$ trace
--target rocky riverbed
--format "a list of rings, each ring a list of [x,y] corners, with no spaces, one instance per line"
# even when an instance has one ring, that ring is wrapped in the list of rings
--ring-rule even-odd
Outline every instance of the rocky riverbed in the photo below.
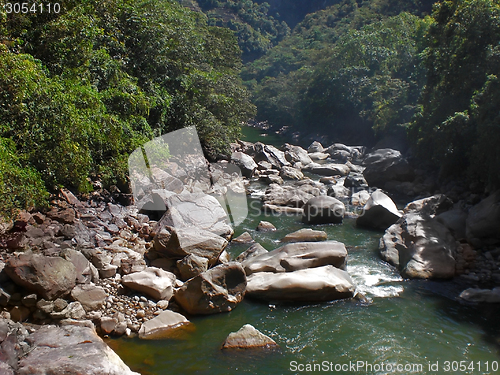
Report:
[[[232,311],[246,297],[269,301],[281,299],[305,303],[355,297],[363,299],[344,267],[349,257],[342,243],[329,240],[319,231],[303,231],[291,234],[280,246],[269,252],[255,243],[249,234],[233,239],[233,229],[218,198],[232,194],[256,194],[251,185],[258,180],[267,186],[262,198],[262,209],[276,214],[297,215],[306,224],[342,223],[344,216],[357,217],[358,226],[380,231],[380,255],[408,278],[461,278],[470,282],[472,288],[461,295],[464,300],[494,302],[498,299],[494,287],[500,283],[500,202],[500,192],[487,194],[456,183],[440,186],[437,180],[412,167],[399,151],[388,149],[370,150],[338,144],[325,147],[315,141],[307,150],[287,143],[281,150],[267,144],[242,142],[233,145],[232,162],[240,168],[241,176],[222,168],[224,161],[210,167],[212,179],[197,178],[195,169],[182,168],[174,161],[154,175],[158,178],[146,185],[138,201],[118,191],[99,191],[89,196],[78,198],[65,189],[53,198],[49,212],[22,212],[15,223],[3,224],[1,240],[0,285],[1,327],[1,363],[7,373],[35,373],[31,363],[42,362],[44,366],[66,368],[53,358],[65,357],[81,343],[93,347],[82,354],[82,373],[127,373],[128,369],[96,335],[138,335],[144,338],[166,337],[177,329],[189,329],[188,316]],[[233,261],[225,250],[231,240],[249,244],[249,249]],[[404,209],[399,209],[390,197],[405,197],[408,203]],[[57,343],[61,336],[73,338],[57,344],[41,343],[44,337]],[[41,350],[52,345],[61,348],[46,356]],[[259,231],[273,231],[272,227],[262,222]],[[95,361],[91,353],[103,353],[101,361]]]

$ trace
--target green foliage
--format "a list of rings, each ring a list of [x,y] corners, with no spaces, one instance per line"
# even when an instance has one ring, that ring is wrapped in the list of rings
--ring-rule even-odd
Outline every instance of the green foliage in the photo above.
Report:
[[[0,138],[0,216],[7,217],[14,217],[20,208],[27,208],[40,207],[44,205],[48,196],[44,183],[40,176],[34,168],[23,166],[16,154],[15,144],[10,139]]]
[[[410,130],[410,134],[420,156],[431,161],[435,165],[440,167],[442,173],[463,176],[467,172],[471,177],[499,186],[498,172],[500,165],[496,142],[499,140],[498,121],[498,109],[500,105],[498,90],[498,74],[500,70],[500,5],[497,1],[483,0],[468,0],[466,1],[447,1],[437,4],[433,16],[435,20],[430,29],[427,37],[429,46],[424,53],[427,72],[427,84],[420,100],[421,106]]]
[[[287,24],[282,21],[278,21],[273,17],[269,15],[269,4],[265,3],[259,4],[250,0],[241,0],[237,1],[227,0],[198,0],[198,4],[208,17],[209,24],[215,26],[227,27],[233,31],[237,37],[244,61],[251,61],[261,56],[285,37],[289,34],[290,30]]]
[[[235,140],[239,133],[240,123],[253,116],[254,108],[238,76],[241,65],[240,51],[232,31],[208,25],[205,17],[170,1],[87,0],[67,3],[59,16],[0,15],[8,20],[0,26],[0,138],[14,141],[16,158],[9,158],[13,169],[20,168],[30,172],[35,169],[43,180],[49,189],[66,186],[82,192],[90,189],[89,178],[101,177],[107,184],[118,184],[124,189],[127,185],[127,158],[132,151],[153,137],[187,126],[196,125],[205,150],[209,156],[228,152],[230,142]],[[11,204],[23,204],[19,199]]]
[[[264,58],[250,65],[243,73],[246,79],[254,79],[248,83],[254,89],[254,100],[257,105],[259,119],[266,119],[278,126],[290,125],[296,129],[318,130],[345,142],[368,142],[373,136],[373,130],[379,134],[403,133],[415,109],[415,104],[423,84],[423,70],[415,68],[420,62],[419,54],[423,48],[423,37],[430,22],[408,13],[404,13],[378,21],[379,14],[369,7],[358,6],[356,2],[346,1],[325,11],[316,13],[306,18],[294,31],[292,36],[284,41]]]

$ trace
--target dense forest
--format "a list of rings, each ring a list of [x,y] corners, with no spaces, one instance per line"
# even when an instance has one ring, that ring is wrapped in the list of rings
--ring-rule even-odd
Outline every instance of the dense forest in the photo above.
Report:
[[[16,13],[0,7],[0,213],[8,217],[18,209],[45,205],[51,192],[63,185],[77,192],[91,192],[93,180],[127,189],[126,163],[129,153],[151,138],[185,126],[196,125],[207,157],[215,158],[229,151],[229,143],[238,138],[242,122],[254,119],[302,133],[326,135],[333,141],[371,145],[390,136],[399,138],[420,164],[439,170],[441,174],[470,179],[491,187],[500,186],[500,153],[495,149],[500,139],[500,5],[498,0],[453,0],[437,2],[426,0],[261,1],[201,0],[134,1],[130,0],[75,0],[63,2],[59,13]]]

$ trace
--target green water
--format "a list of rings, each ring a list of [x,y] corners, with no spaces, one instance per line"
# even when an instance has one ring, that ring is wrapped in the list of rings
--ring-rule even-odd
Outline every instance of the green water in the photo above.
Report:
[[[351,300],[309,305],[267,304],[246,299],[230,313],[199,317],[189,317],[195,328],[174,339],[158,341],[144,341],[137,339],[121,339],[112,341],[112,346],[130,367],[143,374],[227,374],[238,373],[261,374],[281,374],[308,373],[297,371],[299,364],[321,365],[325,361],[339,364],[360,361],[373,365],[381,364],[422,365],[424,370],[413,373],[488,374],[495,371],[485,371],[486,365],[494,366],[494,361],[500,361],[496,341],[500,331],[498,308],[463,305],[453,299],[460,290],[456,283],[442,282],[404,281],[393,268],[379,259],[376,249],[380,233],[356,229],[352,219],[345,219],[343,225],[314,226],[328,232],[328,237],[345,243],[349,251],[348,270],[362,291],[373,300],[370,305]],[[278,247],[280,238],[292,231],[303,227],[298,217],[251,215],[236,230],[236,236],[247,229],[256,240],[269,250]],[[227,335],[248,323],[273,338],[280,346],[281,350],[273,352],[248,351],[228,353],[221,351],[220,347]],[[476,370],[444,372],[445,361],[466,361],[468,367],[473,362]],[[270,221],[279,229],[272,233],[259,233],[254,230],[261,218]],[[358,371],[336,371],[334,366],[333,373],[385,374],[389,372],[362,368]],[[230,246],[229,251],[235,256],[247,246]],[[429,371],[429,362],[434,364],[439,361],[440,371]],[[478,371],[479,364],[483,367]]]
[[[143,374],[232,374],[237,373],[260,374],[297,374],[308,373],[306,364],[337,374],[409,374],[413,373],[438,374],[495,374],[499,363],[500,331],[499,307],[466,305],[457,302],[456,297],[464,287],[457,282],[408,281],[401,278],[394,268],[381,261],[376,251],[381,233],[357,229],[353,219],[346,218],[341,225],[309,226],[327,232],[329,239],[344,242],[349,252],[348,270],[360,291],[373,301],[369,305],[350,300],[308,305],[280,304],[268,304],[246,299],[230,313],[198,317],[188,317],[194,325],[193,329],[168,340],[150,341],[121,338],[109,343],[131,368]],[[269,251],[280,246],[279,240],[286,234],[304,227],[297,216],[268,216],[257,212],[259,201],[250,199],[248,218],[235,229],[235,236],[247,231]],[[279,351],[248,351],[224,352],[219,349],[228,334],[241,328],[245,324],[250,324],[271,337],[281,346]],[[270,221],[278,228],[276,232],[261,233],[254,231],[260,220]],[[246,245],[230,245],[229,252],[234,256],[245,250]],[[350,361],[356,365],[358,360],[375,367],[349,367]],[[256,137],[252,141],[261,140],[270,144],[269,139],[258,138],[257,129],[251,129]],[[387,371],[387,365],[392,365],[395,372]],[[460,361],[467,368],[460,372]],[[412,372],[411,365],[422,366],[421,370],[416,366]],[[403,366],[399,372],[396,364]]]
[[[242,139],[248,142],[254,143],[259,141],[268,144],[278,147],[282,146],[285,141],[282,136],[274,132],[257,128],[246,126],[242,127]]]

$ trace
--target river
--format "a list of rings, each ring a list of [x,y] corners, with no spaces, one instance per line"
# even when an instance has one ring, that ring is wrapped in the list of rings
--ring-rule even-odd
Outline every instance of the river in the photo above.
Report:
[[[455,298],[464,286],[459,281],[447,282],[403,280],[393,267],[380,260],[377,250],[380,232],[356,229],[354,219],[346,218],[342,224],[313,226],[309,227],[326,231],[329,239],[344,242],[349,252],[347,269],[356,283],[359,290],[371,299],[371,303],[348,300],[308,305],[286,304],[269,304],[246,299],[230,313],[198,317],[189,317],[194,326],[192,330],[182,331],[172,339],[153,341],[123,338],[107,341],[129,366],[142,374],[232,374],[237,373],[260,374],[279,374],[312,373],[308,369],[337,374],[385,374],[389,373],[410,374],[492,374],[500,372],[500,331],[499,306],[480,306],[461,303]],[[269,250],[280,247],[279,239],[292,231],[305,227],[296,216],[256,215],[251,209],[249,217],[235,229],[235,236],[249,230],[255,240]],[[237,330],[247,323],[273,338],[281,346],[279,351],[246,351],[224,352],[219,349],[228,334]],[[260,220],[270,221],[278,228],[276,232],[261,233],[254,231]],[[233,256],[241,253],[247,246],[233,244],[228,249]]]

